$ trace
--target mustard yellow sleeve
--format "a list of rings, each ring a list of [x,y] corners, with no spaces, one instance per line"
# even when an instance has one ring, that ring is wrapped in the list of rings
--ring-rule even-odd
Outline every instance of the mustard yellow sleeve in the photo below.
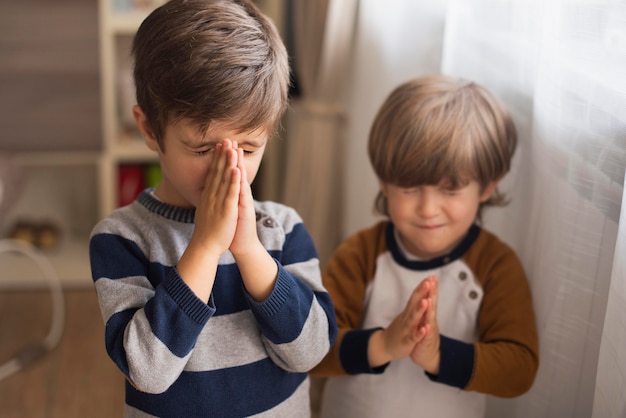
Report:
[[[364,313],[364,303],[367,286],[373,278],[376,260],[379,254],[385,251],[385,228],[386,222],[381,222],[370,228],[359,232],[350,237],[339,246],[329,261],[323,275],[324,285],[331,297],[334,305],[338,329],[338,335],[331,349],[322,362],[311,371],[311,375],[318,377],[326,377],[348,374],[341,362],[341,346],[347,333],[359,329]]]
[[[530,288],[522,265],[515,253],[507,246],[494,236],[483,230],[482,235],[468,255],[468,263],[473,265],[476,273],[483,286],[484,294],[478,322],[479,342],[475,344],[475,361],[473,374],[465,389],[505,397],[519,396],[529,390],[533,383],[539,366],[539,346],[535,316]]]

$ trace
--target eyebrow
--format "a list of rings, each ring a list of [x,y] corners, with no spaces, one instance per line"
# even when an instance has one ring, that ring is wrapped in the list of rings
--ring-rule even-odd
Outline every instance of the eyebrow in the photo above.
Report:
[[[245,141],[241,143],[238,142],[239,147],[240,146],[245,145],[251,146],[256,148],[260,148],[261,147],[267,143],[267,140],[264,140],[261,139],[257,140],[245,140]]]
[[[215,145],[222,142],[222,140],[216,140],[203,138],[200,140],[195,140],[187,138],[181,138],[181,142],[188,146],[192,148],[198,148]],[[267,143],[267,140],[260,139],[256,140],[250,140],[246,139],[242,142],[237,142],[238,146],[249,146],[257,148],[260,148]]]

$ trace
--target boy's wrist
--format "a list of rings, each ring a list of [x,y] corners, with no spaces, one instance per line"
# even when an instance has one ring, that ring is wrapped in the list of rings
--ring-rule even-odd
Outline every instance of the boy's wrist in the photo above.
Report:
[[[278,267],[276,262],[259,241],[257,245],[250,246],[248,251],[236,253],[232,253],[241,274],[244,286],[252,298],[259,302],[264,301],[272,292],[278,273]]]
[[[257,238],[241,248],[233,248],[235,247],[228,248],[231,252],[237,263],[254,262],[254,261],[264,257],[269,254],[266,249]]]
[[[198,260],[204,260],[204,262],[213,262],[217,263],[219,259],[227,250],[220,248],[220,246],[204,242],[194,242],[192,239],[187,246],[187,247],[184,253],[188,255],[186,256]]]
[[[375,368],[383,365],[388,363],[393,360],[387,351],[386,346],[384,334],[385,332],[384,328],[376,331],[370,336],[368,346],[368,360],[371,368]]]
[[[439,350],[438,349],[434,357],[424,367],[424,370],[430,374],[434,376],[435,376],[439,375],[440,367],[440,358],[441,358]]]

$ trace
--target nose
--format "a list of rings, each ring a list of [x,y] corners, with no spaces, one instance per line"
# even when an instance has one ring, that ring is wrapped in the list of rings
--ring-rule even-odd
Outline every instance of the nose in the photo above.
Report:
[[[433,218],[438,214],[439,210],[439,200],[435,193],[426,190],[421,192],[419,199],[417,207],[417,211],[420,216],[424,218]]]

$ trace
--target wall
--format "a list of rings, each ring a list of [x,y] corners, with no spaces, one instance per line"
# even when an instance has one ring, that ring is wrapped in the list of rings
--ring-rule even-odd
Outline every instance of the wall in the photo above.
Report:
[[[99,150],[101,143],[99,94],[97,0],[22,0],[3,2],[0,17],[0,110],[0,151],[30,151]]]

